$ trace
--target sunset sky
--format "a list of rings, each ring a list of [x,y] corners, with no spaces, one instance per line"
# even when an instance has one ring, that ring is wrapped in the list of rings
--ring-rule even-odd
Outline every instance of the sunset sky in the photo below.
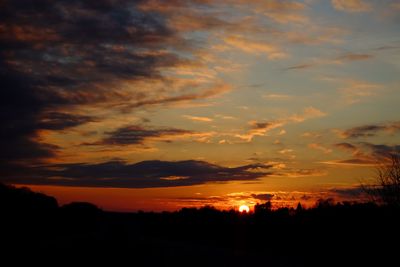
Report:
[[[0,111],[2,122],[0,133],[0,182],[23,185],[56,197],[60,203],[75,201],[90,201],[107,210],[127,211],[146,210],[175,210],[184,207],[211,205],[225,209],[271,201],[277,206],[296,205],[299,201],[311,206],[319,198],[333,197],[337,200],[356,200],[361,198],[360,183],[373,177],[375,165],[400,149],[400,0],[306,0],[302,1],[246,0],[140,0],[52,1],[0,0]]]

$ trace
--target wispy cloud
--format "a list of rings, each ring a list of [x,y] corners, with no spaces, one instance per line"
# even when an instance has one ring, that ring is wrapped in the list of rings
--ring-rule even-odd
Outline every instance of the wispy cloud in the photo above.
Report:
[[[326,154],[328,154],[332,152],[332,149],[326,147],[321,144],[317,143],[311,143],[307,146],[310,148],[321,151]]]
[[[310,107],[305,108],[303,111],[303,113],[297,114],[295,114],[291,116],[286,120],[289,122],[302,122],[309,119],[318,118],[323,117],[327,115],[326,113],[320,110],[310,106]]]
[[[303,63],[305,64],[301,64],[295,65],[285,68],[285,70],[297,70],[306,69],[312,67],[316,65],[315,63]]]
[[[354,127],[343,131],[338,131],[340,137],[345,138],[358,138],[373,137],[377,135],[381,132],[385,132],[390,134],[394,134],[395,133],[400,132],[400,122],[393,122],[391,123],[371,124]]]
[[[271,43],[254,40],[249,39],[241,36],[227,36],[224,40],[225,44],[231,47],[242,50],[243,52],[255,54],[265,54],[268,58],[272,60],[277,59],[284,58],[288,56],[280,47],[276,45]]]
[[[331,2],[334,8],[341,11],[350,12],[365,12],[370,11],[372,10],[372,6],[364,1],[365,0],[331,0]]]
[[[237,119],[236,117],[232,116],[225,115],[221,114],[216,114],[215,117],[220,119],[227,120],[233,120]]]
[[[352,80],[348,80],[345,86],[341,88],[339,88],[339,91],[344,99],[345,103],[350,104],[354,104],[369,98],[377,95],[379,91],[383,89],[383,86],[380,84],[362,81]]]
[[[269,0],[267,1],[255,1],[253,3],[256,7],[256,11],[262,14],[276,22],[285,24],[288,23],[305,23],[309,21],[308,17],[303,13],[304,8],[307,6],[303,3],[292,1]]]
[[[322,169],[310,169],[292,168],[283,168],[285,169],[281,169],[277,172],[272,173],[271,176],[280,177],[294,177],[292,178],[301,177],[307,177],[312,176],[316,177],[325,176],[329,173],[326,170]]]
[[[367,60],[373,58],[373,55],[369,54],[364,54],[352,53],[348,53],[337,57],[336,60],[353,61]]]
[[[318,66],[329,65],[334,65],[354,62],[356,61],[360,61],[372,59],[375,56],[371,54],[359,53],[347,53],[335,57],[325,58],[319,58],[311,59],[310,61],[290,66],[284,69],[285,70],[301,70],[310,68]]]
[[[263,136],[268,132],[274,129],[281,127],[285,125],[284,121],[275,120],[277,121],[262,122],[250,121],[249,123],[251,126],[251,128],[247,133],[243,134],[236,134],[235,137],[247,142],[251,142],[254,137],[257,136]]]
[[[313,107],[308,107],[304,109],[302,113],[298,114],[294,114],[288,117],[280,119],[267,121],[263,122],[255,121],[249,121],[251,128],[246,134],[238,134],[235,136],[249,143],[256,136],[264,136],[268,132],[274,129],[282,127],[289,123],[300,123],[305,121],[305,120],[322,117],[327,115],[326,113],[319,110]]]
[[[230,91],[231,91],[232,87],[228,84],[218,84],[209,88],[201,90],[199,92],[183,94],[176,96],[157,97],[138,101],[136,101],[133,103],[123,104],[122,106],[125,110],[129,109],[133,109],[147,106],[162,105],[178,105],[182,103],[194,101],[199,100],[214,98]]]
[[[194,121],[203,122],[212,122],[213,120],[212,118],[206,117],[195,116],[187,115],[183,115],[184,118]]]
[[[292,97],[292,96],[285,94],[265,94],[267,95],[263,95],[263,98],[267,99],[280,100],[286,100]]]
[[[400,149],[400,145],[392,145],[392,146],[381,144],[375,144],[364,142],[355,144],[347,143],[341,143],[335,144],[335,148],[336,147],[345,151],[351,154],[353,158],[341,160],[334,160],[322,162],[322,163],[336,165],[373,166],[381,164],[389,161],[392,155],[399,153]]]

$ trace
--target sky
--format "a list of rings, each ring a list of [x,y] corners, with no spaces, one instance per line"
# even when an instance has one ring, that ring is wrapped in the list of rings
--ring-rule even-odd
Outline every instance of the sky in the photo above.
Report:
[[[373,180],[375,167],[400,150],[400,0],[315,0],[293,1],[263,0],[246,1],[242,0],[142,0],[52,1],[0,0],[0,114],[2,122],[0,133],[0,182],[23,186],[54,196],[62,203],[74,201],[89,201],[106,210],[125,211],[149,210],[156,211],[211,205],[223,209],[271,201],[275,207],[296,205],[299,201],[309,206],[322,198],[333,198],[338,201],[361,200],[363,196],[360,184]]]

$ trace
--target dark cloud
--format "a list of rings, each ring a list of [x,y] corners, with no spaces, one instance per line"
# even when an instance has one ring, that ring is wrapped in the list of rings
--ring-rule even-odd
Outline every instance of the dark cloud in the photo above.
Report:
[[[365,142],[361,142],[356,144],[344,143],[335,144],[335,146],[348,152],[352,154],[353,158],[349,159],[325,162],[331,164],[368,165],[373,165],[390,160],[392,156],[400,154],[400,145],[394,145],[374,144]]]
[[[274,194],[270,194],[266,193],[267,194],[251,194],[251,198],[252,196],[255,200],[256,199],[264,201],[268,201],[273,200],[271,199],[275,196]]]
[[[344,61],[349,61],[347,62],[354,61],[358,61],[367,60],[373,58],[374,56],[370,54],[350,53],[348,53],[329,60]],[[283,70],[300,70],[309,68],[317,66],[322,64],[326,64],[322,61],[319,62],[317,61],[313,62],[307,62],[287,67]]]
[[[340,197],[355,197],[359,198],[364,195],[365,195],[365,189],[364,189],[360,187],[352,187],[350,188],[334,188],[329,190],[330,193],[334,193]]]
[[[304,69],[312,67],[316,64],[313,63],[304,63],[306,64],[302,64],[291,66],[284,69],[286,70],[293,70]]]
[[[196,44],[184,37],[171,25],[169,14],[160,10],[142,9],[147,1],[110,0],[82,1],[77,0],[65,1],[38,0],[34,1],[16,0],[0,1],[0,117],[3,126],[0,131],[1,161],[30,163],[37,162],[56,155],[58,147],[52,145],[41,143],[39,133],[41,129],[54,130],[62,130],[93,121],[91,117],[73,113],[71,108],[81,105],[135,103],[127,106],[133,108],[145,105],[160,104],[212,96],[218,93],[214,91],[203,93],[169,97],[163,92],[158,93],[155,89],[148,94],[138,89],[127,93],[120,86],[121,82],[147,79],[165,80],[160,69],[184,64],[191,64],[192,59],[185,58],[178,51],[187,51]],[[175,6],[203,5],[208,1],[173,1]]]
[[[230,87],[226,85],[216,85],[215,87],[209,88],[201,92],[195,93],[189,93],[176,96],[168,96],[159,98],[151,99],[146,99],[135,101],[131,104],[123,105],[124,109],[129,109],[138,108],[144,106],[148,106],[162,104],[166,104],[184,102],[201,99],[211,98],[224,93],[230,90]]]
[[[387,46],[382,46],[374,48],[373,50],[381,51],[385,50],[389,50],[398,49],[400,48],[400,46],[385,45]]]
[[[340,143],[333,145],[335,146],[342,149],[353,152],[358,149],[357,148],[357,147],[349,143]]]
[[[99,142],[93,144],[98,145],[122,145],[139,144],[143,144],[146,140],[154,138],[160,138],[165,137],[178,136],[187,134],[191,134],[194,132],[180,129],[170,128],[156,129],[146,128],[142,126],[138,125],[132,125],[130,126],[124,127],[111,132],[106,133],[108,136]]]
[[[342,55],[336,58],[337,60],[354,61],[367,60],[373,58],[373,55],[367,54],[349,53]]]
[[[374,144],[368,143],[365,142],[360,144],[370,152],[371,156],[379,160],[385,160],[389,159],[394,155],[398,155],[400,152],[400,145],[394,145]]]
[[[253,130],[254,129],[268,129],[276,126],[276,123],[272,122],[255,122],[251,124]]]
[[[85,123],[95,121],[95,118],[91,117],[92,116],[77,115],[64,113],[54,112],[50,112],[43,117],[39,119],[38,124],[38,128],[42,129],[53,130],[61,130],[72,127],[78,126]]]
[[[394,123],[364,125],[348,129],[341,133],[342,136],[346,138],[354,138],[371,137],[375,136],[380,132],[385,131],[391,133],[400,132],[400,122],[393,122]]]
[[[271,166],[256,164],[230,168],[221,166],[202,161],[189,160],[185,161],[170,162],[166,161],[146,161],[130,164],[123,161],[112,161],[96,164],[87,164],[83,163],[71,164],[62,164],[30,169],[30,172],[22,171],[20,176],[15,172],[4,181],[16,184],[32,184],[51,185],[74,186],[101,187],[134,188],[171,187],[196,185],[211,182],[225,182],[234,181],[255,180],[268,175],[270,173],[259,171],[260,168],[266,170]]]

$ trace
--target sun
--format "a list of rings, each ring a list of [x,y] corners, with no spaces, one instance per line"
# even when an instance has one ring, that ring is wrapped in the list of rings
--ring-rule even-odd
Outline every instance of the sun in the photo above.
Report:
[[[250,209],[247,205],[241,205],[239,208],[239,212],[244,213],[249,213]]]

